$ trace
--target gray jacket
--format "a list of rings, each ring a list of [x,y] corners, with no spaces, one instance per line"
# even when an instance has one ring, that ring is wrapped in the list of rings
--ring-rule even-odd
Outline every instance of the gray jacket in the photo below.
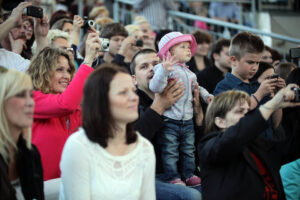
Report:
[[[161,93],[167,85],[168,81],[177,78],[179,82],[183,82],[185,89],[184,94],[178,101],[174,103],[172,107],[164,112],[163,115],[169,118],[177,120],[188,120],[192,119],[193,115],[193,95],[192,93],[197,81],[196,75],[191,71],[189,70],[187,65],[178,63],[173,66],[174,71],[168,71],[164,69],[162,64],[159,64],[154,67],[154,75],[150,83],[149,88],[152,92],[157,93]],[[199,86],[199,90],[201,98],[206,101],[209,96],[213,96],[204,88]]]

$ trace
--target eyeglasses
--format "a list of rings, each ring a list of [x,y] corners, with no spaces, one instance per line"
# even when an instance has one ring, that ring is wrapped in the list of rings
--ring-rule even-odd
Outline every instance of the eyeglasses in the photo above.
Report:
[[[5,73],[9,70],[8,69],[1,66],[0,67],[0,73]]]

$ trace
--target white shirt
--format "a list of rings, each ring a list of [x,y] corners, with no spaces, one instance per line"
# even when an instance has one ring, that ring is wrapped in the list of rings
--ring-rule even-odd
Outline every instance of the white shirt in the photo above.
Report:
[[[81,129],[69,137],[64,147],[60,164],[62,180],[60,190],[60,199],[81,200],[95,199],[96,200],[102,199],[109,200],[132,200],[145,199],[150,200],[155,199],[155,156],[152,144],[147,140],[138,134],[137,145],[131,152],[123,156],[114,156],[110,154],[102,147],[98,144],[90,141],[87,137],[83,129]]]
[[[11,183],[14,188],[16,192],[16,196],[15,194],[17,200],[25,200],[24,196],[23,195],[21,186],[19,177],[18,179],[17,179],[13,181],[11,181]]]
[[[8,69],[14,69],[19,71],[26,72],[30,64],[30,60],[28,60],[24,58],[18,54],[17,54],[13,52],[5,50],[7,49],[1,48],[0,49],[0,66],[2,66]]]

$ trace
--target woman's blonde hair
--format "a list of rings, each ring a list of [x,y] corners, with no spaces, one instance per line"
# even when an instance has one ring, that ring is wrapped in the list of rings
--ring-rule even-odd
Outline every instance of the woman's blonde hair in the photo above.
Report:
[[[130,25],[126,25],[125,28],[127,31],[129,35],[131,35],[136,31],[141,31],[139,27],[139,26],[132,24],[128,24]]]
[[[134,19],[134,24],[139,25],[144,23],[148,23],[149,25],[149,22],[145,17],[141,16],[136,16]]]
[[[114,21],[112,18],[108,17],[102,17],[104,18],[99,18],[95,20],[95,24],[99,24],[101,28],[106,24],[111,23],[115,22]]]
[[[70,67],[71,75],[71,79],[72,79],[75,73],[75,65],[70,59],[67,53],[60,49],[56,48],[46,47],[41,51],[33,58],[31,63],[27,71],[30,76],[31,76],[33,84],[33,86],[35,90],[39,90],[44,93],[47,94],[47,93],[51,93],[51,80],[54,72],[57,66],[58,60],[60,56],[61,56],[65,57],[68,61]]]
[[[22,72],[16,70],[10,69],[9,70],[5,68],[0,66],[0,153],[4,160],[8,163],[9,161],[9,154],[8,149],[12,147],[17,149],[16,143],[14,141],[10,133],[8,122],[8,120],[5,114],[4,107],[5,101],[21,92],[26,89],[32,89],[32,82],[30,76]],[[31,148],[31,127],[27,127],[22,132],[23,136],[27,143],[28,148]]]
[[[225,118],[226,114],[235,106],[237,102],[244,102],[246,101],[250,106],[250,97],[246,92],[237,90],[228,90],[230,91],[223,92],[216,96],[213,100],[209,105],[206,112],[205,119],[205,133],[209,133],[215,131],[220,131],[220,128],[216,126],[215,121],[215,117]]]
[[[104,14],[108,16],[106,17],[108,17],[110,13],[109,12],[105,6],[97,6],[99,7],[94,7],[91,11],[89,15],[89,19],[94,20],[95,20],[95,18],[100,14]]]

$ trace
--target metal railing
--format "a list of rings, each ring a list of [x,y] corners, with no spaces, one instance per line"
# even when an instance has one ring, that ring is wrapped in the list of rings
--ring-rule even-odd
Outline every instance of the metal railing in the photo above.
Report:
[[[275,33],[266,32],[264,31],[246,26],[241,25],[228,22],[221,21],[214,19],[195,15],[187,13],[176,11],[168,11],[168,22],[173,21],[174,18],[179,18],[189,20],[195,20],[204,22],[209,24],[226,28],[228,28],[240,31],[247,31],[261,36],[265,36],[293,43],[300,44],[300,39],[287,36]],[[119,21],[119,16],[120,12],[119,3],[122,4],[129,5],[133,6],[133,2],[129,0],[115,0],[114,5],[114,19],[115,21]]]

